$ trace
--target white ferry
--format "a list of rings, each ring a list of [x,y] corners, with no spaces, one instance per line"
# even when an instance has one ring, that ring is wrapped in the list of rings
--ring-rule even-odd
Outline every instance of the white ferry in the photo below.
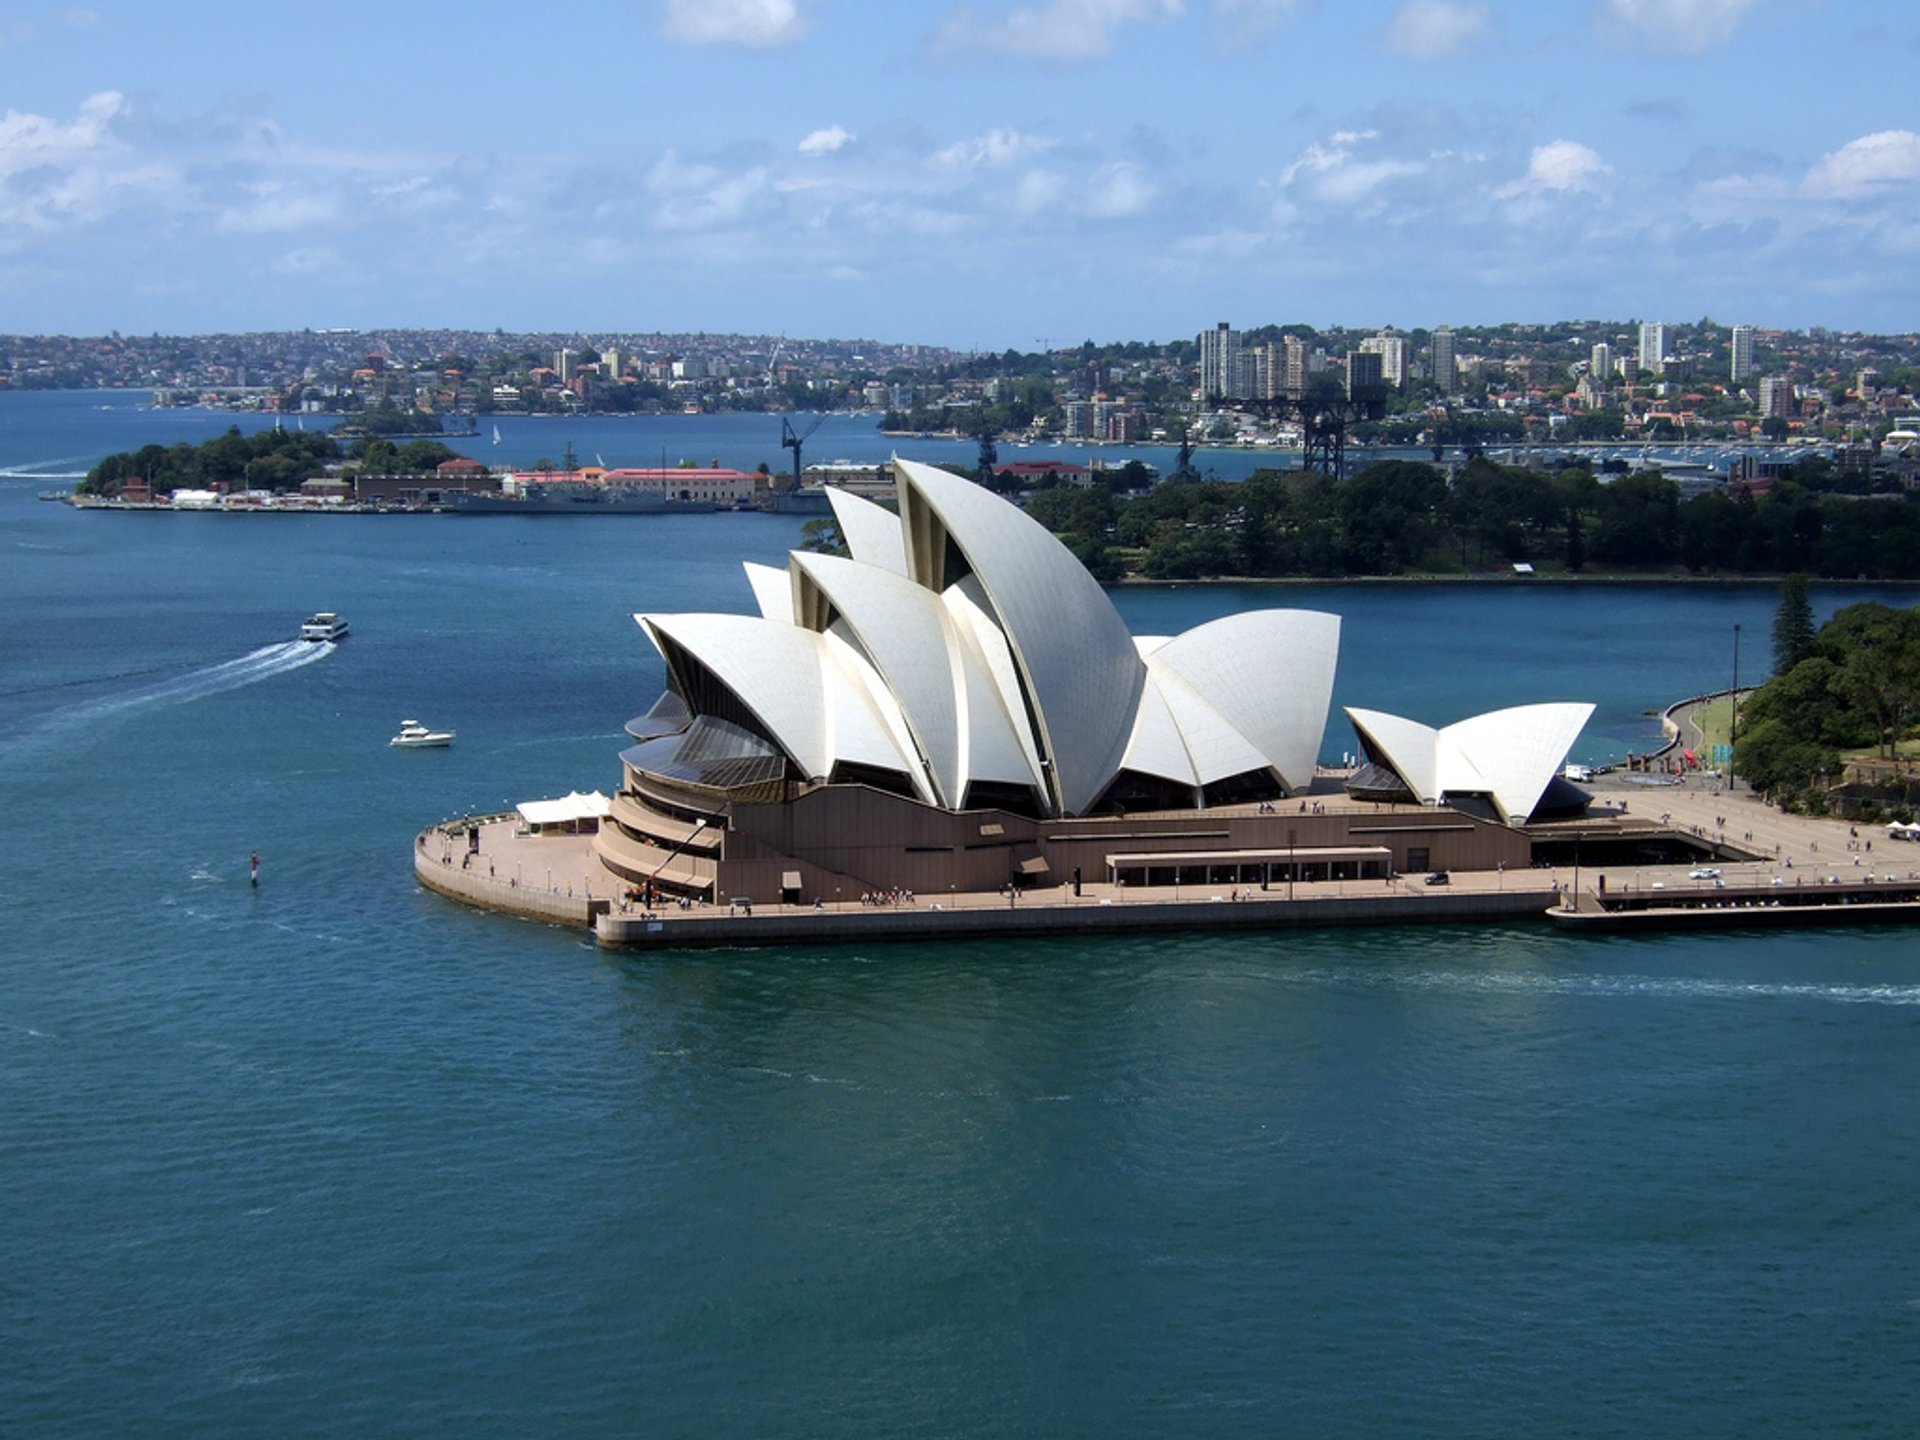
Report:
[[[349,626],[345,618],[333,612],[318,612],[306,620],[301,626],[298,639],[307,642],[336,642],[348,636]]]

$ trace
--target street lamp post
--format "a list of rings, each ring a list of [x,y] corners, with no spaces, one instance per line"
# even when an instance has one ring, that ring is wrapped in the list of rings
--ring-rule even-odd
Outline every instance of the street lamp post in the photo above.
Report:
[[[1731,699],[1730,737],[1728,751],[1728,790],[1731,794],[1736,784],[1736,770],[1735,765],[1737,740],[1739,681],[1739,657],[1741,624],[1735,623],[1733,627],[1734,637],[1733,666],[1733,685]]]

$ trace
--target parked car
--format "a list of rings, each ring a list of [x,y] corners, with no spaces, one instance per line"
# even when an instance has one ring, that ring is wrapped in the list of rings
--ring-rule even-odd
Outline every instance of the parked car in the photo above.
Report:
[[[1425,878],[1424,883],[1429,886],[1443,886],[1450,883],[1449,871],[1436,871],[1428,874]]]
[[[1689,870],[1688,879],[1703,880],[1718,879],[1722,877],[1723,871],[1718,867],[1702,866]]]

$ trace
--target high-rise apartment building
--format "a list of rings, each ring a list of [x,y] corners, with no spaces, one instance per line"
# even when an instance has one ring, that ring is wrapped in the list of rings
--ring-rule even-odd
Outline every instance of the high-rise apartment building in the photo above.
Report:
[[[1200,361],[1200,390],[1203,397],[1248,398],[1247,367],[1239,338],[1227,322],[1222,321],[1212,331],[1202,332],[1197,338]]]
[[[1311,355],[1305,342],[1297,335],[1285,335],[1281,341],[1282,363],[1278,383],[1283,394],[1298,396],[1304,393],[1311,368]]]
[[[1754,366],[1753,352],[1754,342],[1754,327],[1750,325],[1736,325],[1732,327],[1730,347],[1730,378],[1733,383],[1741,383],[1751,378]]]
[[[1760,379],[1758,401],[1760,412],[1764,418],[1792,418],[1794,411],[1793,385],[1789,376],[1767,376]]]
[[[1443,394],[1453,394],[1458,388],[1458,369],[1455,356],[1454,338],[1449,326],[1443,324],[1435,327],[1431,334],[1430,361],[1433,382]]]
[[[1382,376],[1387,385],[1398,388],[1404,386],[1409,372],[1409,343],[1406,338],[1387,329],[1363,340],[1360,345],[1361,352],[1379,354],[1382,361]]]
[[[1347,358],[1347,388],[1349,396],[1357,396],[1366,391],[1380,389],[1385,383],[1383,357],[1377,352],[1368,351],[1363,348],[1352,353]]]
[[[1639,327],[1637,363],[1640,370],[1658,374],[1663,371],[1666,352],[1665,324],[1656,322],[1642,322]]]
[[[1594,344],[1590,350],[1589,373],[1596,382],[1603,385],[1611,383],[1614,365],[1612,349],[1610,343],[1602,341]]]

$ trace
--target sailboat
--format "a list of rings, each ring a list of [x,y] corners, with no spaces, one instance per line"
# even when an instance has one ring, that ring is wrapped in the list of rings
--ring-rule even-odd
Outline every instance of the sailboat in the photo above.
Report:
[[[496,446],[501,443],[501,433],[497,424],[492,427],[492,444]]]

